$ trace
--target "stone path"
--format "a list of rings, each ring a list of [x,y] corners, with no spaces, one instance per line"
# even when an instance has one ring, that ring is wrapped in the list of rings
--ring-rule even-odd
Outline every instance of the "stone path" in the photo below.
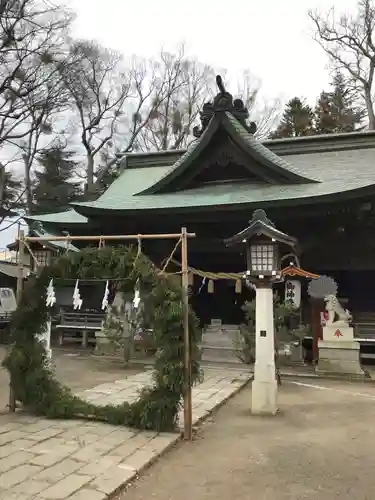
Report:
[[[95,422],[46,420],[19,414],[0,415],[0,500],[104,500],[124,485],[137,477],[138,473],[179,440],[179,434],[139,432],[126,428]],[[245,384],[249,376],[248,371],[206,369],[204,382],[193,389],[193,422],[196,423],[235,393]],[[145,372],[113,383],[103,384],[81,393],[83,397],[98,404],[116,403],[136,399],[139,390],[151,382],[151,372]]]

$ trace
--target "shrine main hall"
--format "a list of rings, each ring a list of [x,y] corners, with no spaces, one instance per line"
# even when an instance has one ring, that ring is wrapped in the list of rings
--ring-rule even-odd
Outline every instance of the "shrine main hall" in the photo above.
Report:
[[[297,238],[301,249],[300,266],[310,272],[332,276],[338,284],[340,298],[346,299],[345,306],[352,311],[355,321],[359,322],[375,313],[375,131],[335,134],[261,141],[256,138],[256,126],[248,121],[248,112],[241,100],[235,98],[221,86],[212,103],[206,103],[201,113],[201,126],[194,129],[195,139],[187,149],[125,155],[120,162],[120,176],[94,201],[74,203],[67,212],[25,217],[35,235],[61,234],[80,235],[173,233],[180,232],[182,226],[197,234],[188,244],[188,264],[194,268],[214,272],[240,273],[246,266],[244,258],[235,248],[228,248],[223,241],[245,228],[254,210],[260,208],[265,210],[269,219],[282,231]],[[217,317],[224,323],[237,323],[241,321],[241,298],[236,294],[234,281],[220,280],[211,294],[201,279],[195,279],[193,287],[193,305],[204,324]],[[158,266],[169,255],[175,243],[169,240],[146,240],[141,248]],[[62,248],[52,242],[48,247],[58,251]]]

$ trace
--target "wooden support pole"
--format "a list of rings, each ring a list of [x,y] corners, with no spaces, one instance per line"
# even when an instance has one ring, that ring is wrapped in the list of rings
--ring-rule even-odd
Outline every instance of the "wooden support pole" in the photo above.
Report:
[[[181,257],[182,279],[183,305],[184,344],[184,407],[184,439],[191,441],[192,439],[192,395],[191,372],[191,361],[190,342],[189,325],[188,280],[188,268],[187,245],[187,233],[186,228],[182,228],[181,241]]]
[[[18,238],[19,242],[18,255],[18,269],[16,290],[16,294],[17,306],[19,305],[22,297],[23,286],[24,274],[24,258],[25,254],[24,231],[19,229],[19,234]],[[16,408],[16,400],[11,380],[10,379],[9,390],[9,400],[8,404],[10,412],[15,412]]]

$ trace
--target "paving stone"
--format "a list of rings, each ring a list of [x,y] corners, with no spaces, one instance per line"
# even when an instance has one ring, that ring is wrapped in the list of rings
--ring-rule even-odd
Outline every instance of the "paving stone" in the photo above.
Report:
[[[19,440],[12,441],[12,442],[11,446],[19,450],[25,450],[30,448],[34,446],[35,445],[35,441],[28,439],[17,439]]]
[[[36,441],[43,441],[56,436],[62,433],[63,431],[64,430],[58,428],[52,427],[48,427],[34,433],[29,433],[28,438],[28,439]]]
[[[45,490],[51,486],[49,482],[43,481],[36,481],[32,479],[28,478],[27,480],[22,482],[18,484],[12,488],[12,493],[24,494],[32,496],[37,494]]]
[[[87,465],[80,469],[79,472],[81,474],[94,476],[98,476],[103,473],[107,470],[117,465],[123,460],[123,456],[113,456],[109,455],[96,460],[92,461]]]
[[[53,426],[56,423],[52,420],[40,419],[33,423],[26,425],[23,427],[23,431],[27,433],[34,433],[45,429]]]
[[[0,475],[0,488],[6,489],[11,487],[38,473],[42,468],[32,465],[24,464],[14,468]]]
[[[0,500],[32,500],[36,497],[31,497],[30,495],[21,493],[10,493],[9,491],[5,491],[7,492],[0,493]]]
[[[158,457],[158,454],[152,449],[151,445],[147,445],[134,453],[120,463],[123,464],[138,471],[140,471],[146,467]]]
[[[0,434],[1,434],[14,430],[18,430],[21,428],[22,424],[18,422],[8,422],[1,425],[0,430]]]
[[[50,452],[59,453],[64,453],[68,454],[73,453],[80,448],[80,444],[78,440],[72,440],[68,441],[60,438],[52,438],[36,444],[27,451],[37,454],[50,453]]]
[[[18,448],[14,447],[13,444],[5,444],[7,445],[0,446],[0,459],[1,459],[10,455],[15,452],[19,451]]]
[[[28,434],[19,430],[12,430],[1,434],[0,435],[0,446],[11,442],[15,440],[21,439],[28,438]]]
[[[45,467],[49,467],[57,463],[62,461],[66,456],[64,453],[64,455],[52,452],[53,453],[49,453],[37,455],[30,460],[29,463],[33,465],[37,465]]]
[[[34,456],[33,454],[26,451],[18,451],[6,457],[5,457],[0,460],[0,474],[18,466],[22,464],[28,463]]]
[[[89,483],[93,479],[91,476],[87,476],[74,474],[69,475],[49,488],[38,495],[42,498],[51,499],[65,499],[77,491],[83,486]]]
[[[85,447],[84,447],[77,451],[73,454],[71,456],[72,459],[82,462],[88,463],[91,461],[99,458],[106,453],[106,449],[102,449],[95,447],[96,443],[93,444]]]
[[[70,475],[82,467],[82,463],[79,462],[70,458],[67,458],[54,465],[43,470],[33,478],[38,481],[42,481],[55,482],[65,477]]]
[[[90,434],[92,431],[92,427],[83,425],[78,425],[75,427],[73,427],[66,430],[62,433],[60,437],[67,440],[74,438],[81,437],[81,438],[85,436],[85,434]],[[112,430],[114,429],[108,429],[108,435]],[[108,426],[109,425],[103,424],[104,425]]]
[[[150,442],[148,446],[156,453],[158,454],[162,453],[167,449],[172,446],[180,440],[180,435],[176,433],[177,434],[175,434],[164,433],[157,436],[152,440]]]
[[[125,458],[131,455],[140,448],[146,444],[144,443],[139,441],[134,438],[125,442],[121,445],[111,451],[111,454]]]
[[[104,493],[91,489],[87,488],[83,488],[74,493],[71,497],[70,495],[69,500],[107,500],[108,496]]]
[[[117,490],[122,486],[136,477],[136,471],[134,470],[124,468],[116,467],[102,474],[96,478],[90,483],[90,487],[92,487],[97,490],[108,495],[111,494]]]

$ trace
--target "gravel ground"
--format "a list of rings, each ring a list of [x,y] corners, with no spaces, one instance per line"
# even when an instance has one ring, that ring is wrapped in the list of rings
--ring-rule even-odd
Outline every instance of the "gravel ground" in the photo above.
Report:
[[[375,407],[375,385],[298,379],[298,381],[284,381],[281,389],[280,400],[281,413],[274,417],[254,417],[250,415],[249,408],[251,389],[246,388],[223,407],[218,413],[202,426],[194,443],[182,443],[163,457],[129,488],[118,496],[116,500],[226,500],[230,499],[285,500],[307,499],[312,500],[373,500],[375,496],[375,455],[374,451],[375,429],[373,423]],[[317,389],[317,385],[325,387],[325,390]]]

